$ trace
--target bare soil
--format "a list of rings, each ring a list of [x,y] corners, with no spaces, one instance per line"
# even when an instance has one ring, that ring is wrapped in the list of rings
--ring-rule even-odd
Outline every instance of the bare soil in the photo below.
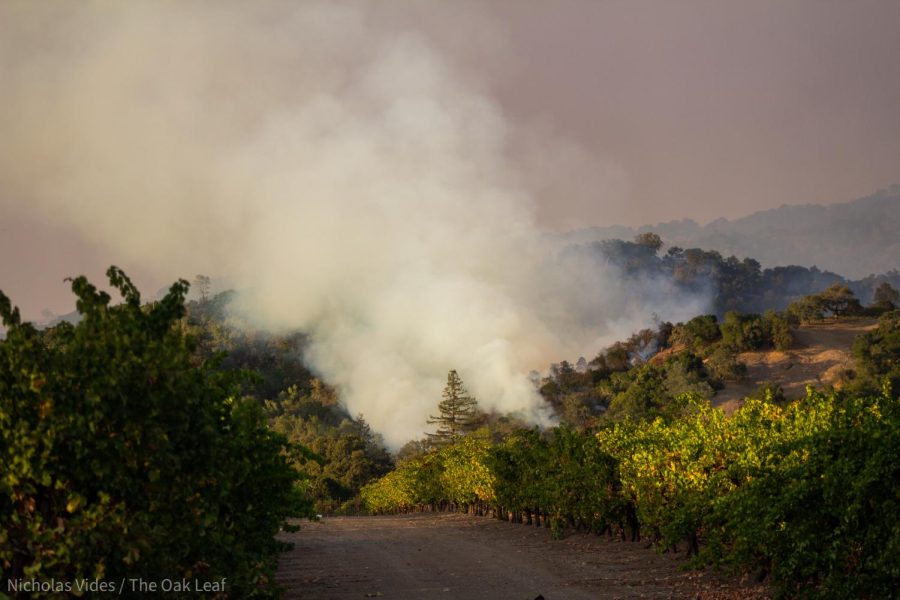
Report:
[[[604,536],[570,532],[563,540],[553,540],[546,529],[460,514],[422,513],[396,516],[326,518],[316,523],[302,523],[300,532],[281,535],[281,539],[295,543],[294,549],[281,556],[277,581],[287,589],[286,599],[335,600],[370,598],[413,600],[533,600],[541,596],[546,600],[573,600],[634,598],[751,599],[768,597],[766,589],[706,572],[683,571],[680,567],[685,558],[683,553],[658,554],[643,542],[626,542]]]
[[[739,383],[729,383],[713,397],[713,403],[730,414],[742,405],[745,398],[767,382],[780,384],[787,399],[795,399],[805,396],[807,385],[818,387],[832,385],[839,387],[843,375],[855,366],[851,351],[853,342],[857,336],[877,327],[877,320],[858,318],[824,322],[801,326],[794,331],[795,340],[794,347],[785,351],[743,352],[737,358],[748,367],[747,377]]]

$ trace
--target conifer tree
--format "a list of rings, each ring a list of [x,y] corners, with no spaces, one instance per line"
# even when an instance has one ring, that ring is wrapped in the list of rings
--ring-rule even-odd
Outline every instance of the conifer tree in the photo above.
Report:
[[[449,370],[447,384],[443,391],[443,400],[438,404],[439,416],[431,416],[426,423],[438,425],[437,431],[432,434],[427,434],[429,443],[438,446],[446,445],[462,435],[475,429],[477,425],[477,402],[475,398],[470,396],[456,370]]]

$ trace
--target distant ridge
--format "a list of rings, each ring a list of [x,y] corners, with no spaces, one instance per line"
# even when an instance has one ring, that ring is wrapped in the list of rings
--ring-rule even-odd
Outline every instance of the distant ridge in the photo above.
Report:
[[[586,228],[562,234],[562,240],[575,243],[614,238],[630,240],[639,233],[652,231],[661,236],[667,246],[696,247],[717,251],[726,256],[753,257],[765,267],[784,265],[816,266],[855,279],[900,268],[900,184],[869,196],[844,203],[829,205],[786,205],[733,220],[718,219],[704,226],[688,219],[635,228],[620,226]]]

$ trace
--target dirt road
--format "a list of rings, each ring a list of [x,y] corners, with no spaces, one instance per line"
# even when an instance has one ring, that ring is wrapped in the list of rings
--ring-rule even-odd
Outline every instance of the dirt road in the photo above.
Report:
[[[739,598],[743,600],[766,597],[761,589],[742,586],[737,582],[678,569],[683,553],[659,555],[641,543],[615,541],[603,536],[574,533],[554,542],[546,529],[457,514],[425,514],[402,516],[324,518],[323,522],[303,524],[300,532],[282,535],[282,539],[296,543],[294,549],[281,557],[278,581],[289,590],[285,598],[308,600],[378,598],[405,600],[533,600],[541,595],[546,600],[576,600],[626,598],[699,598],[705,600]]]

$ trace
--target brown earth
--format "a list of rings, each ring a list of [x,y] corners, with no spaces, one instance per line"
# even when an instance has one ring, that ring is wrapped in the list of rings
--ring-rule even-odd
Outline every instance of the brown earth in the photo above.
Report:
[[[729,383],[713,397],[713,404],[722,408],[729,415],[742,405],[745,397],[751,394],[766,382],[781,384],[786,398],[791,399],[805,396],[807,385],[818,387],[830,385],[839,386],[843,373],[855,367],[851,352],[853,342],[857,336],[877,327],[877,320],[860,318],[824,322],[801,326],[794,331],[795,340],[794,347],[786,351],[747,352],[739,354],[738,359],[748,367],[746,380],[738,383]]]
[[[300,532],[281,535],[281,539],[295,543],[294,549],[281,556],[277,581],[287,589],[287,599],[338,600],[377,598],[408,600],[532,600],[541,595],[546,600],[574,600],[630,598],[752,599],[768,597],[764,588],[702,572],[691,572],[680,569],[685,553],[658,554],[642,542],[624,542],[604,536],[570,532],[563,540],[553,540],[546,529],[460,514],[423,513],[397,516],[327,518],[315,523],[302,523]]]

